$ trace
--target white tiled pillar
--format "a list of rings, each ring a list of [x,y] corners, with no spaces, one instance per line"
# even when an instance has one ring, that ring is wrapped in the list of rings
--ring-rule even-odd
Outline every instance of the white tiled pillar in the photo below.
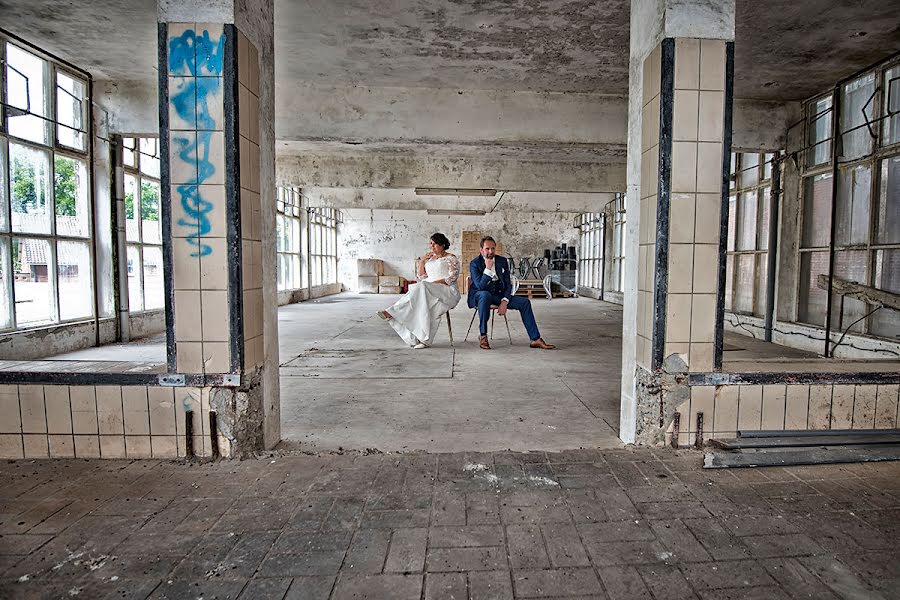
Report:
[[[637,364],[649,371],[659,370],[668,358],[670,366],[681,364],[672,358],[679,358],[690,371],[712,371],[714,367],[715,328],[719,282],[721,216],[723,189],[723,148],[731,143],[725,138],[731,127],[725,127],[726,109],[726,66],[729,47],[723,40],[664,39],[644,61],[641,155],[640,245],[639,250]]]
[[[671,414],[665,398],[650,391],[662,370],[713,371],[717,336],[715,322],[722,309],[719,302],[721,217],[724,160],[730,146],[730,72],[734,30],[734,1],[725,0],[717,3],[677,0],[631,0],[631,61],[630,66],[627,210],[625,304],[623,316],[623,368],[621,398],[620,437],[627,442],[643,439],[641,434],[660,427],[660,415]]]
[[[277,301],[274,289],[274,106],[273,65],[274,13],[272,0],[212,3],[199,0],[159,1],[160,117],[163,156],[163,204],[168,210],[163,222],[165,244],[169,372],[190,376],[202,375],[206,386],[239,386],[235,393],[248,395],[249,400],[210,393],[235,410],[250,405],[245,414],[234,413],[235,430],[259,432],[268,447],[280,441],[277,368]]]
[[[237,374],[253,371],[263,359],[262,258],[262,238],[260,188],[260,55],[255,45],[231,22],[168,22],[161,26],[161,95],[161,111],[167,167],[164,171],[169,215],[166,240],[172,266],[170,293],[172,329],[170,337],[170,369],[183,374]]]

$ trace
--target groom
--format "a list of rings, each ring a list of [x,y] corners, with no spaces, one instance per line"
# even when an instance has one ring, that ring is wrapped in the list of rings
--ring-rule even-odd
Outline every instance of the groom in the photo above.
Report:
[[[480,348],[490,350],[487,334],[487,326],[491,311],[491,305],[496,305],[498,314],[503,317],[509,309],[520,311],[523,322],[531,341],[530,348],[555,349],[554,345],[544,342],[540,335],[531,306],[530,300],[512,295],[512,289],[508,260],[504,257],[496,255],[496,242],[492,237],[488,236],[481,239],[480,256],[471,261],[470,266],[471,285],[468,291],[468,308],[477,308],[479,316],[480,338]]]

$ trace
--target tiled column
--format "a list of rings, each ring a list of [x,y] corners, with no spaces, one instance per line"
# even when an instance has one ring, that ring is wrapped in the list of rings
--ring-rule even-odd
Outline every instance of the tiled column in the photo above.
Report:
[[[277,348],[277,298],[275,290],[274,78],[274,1],[266,0],[211,2],[204,0],[158,0],[158,27],[161,149],[163,153],[162,188],[168,358],[168,384],[195,386],[208,401],[210,414],[215,412],[224,456],[271,447],[281,440]],[[207,424],[195,423],[196,433]]]
[[[164,223],[167,261],[173,268],[167,272],[170,371],[185,374],[238,374],[252,372],[262,360],[262,305],[259,132],[259,53],[234,24],[169,22],[160,25],[161,132],[163,152],[169,158],[163,171],[164,205],[169,209]]]
[[[645,58],[642,108],[640,229],[638,295],[637,363],[647,371],[668,370],[713,371],[714,363],[720,273],[721,209],[727,188],[727,157],[730,151],[730,77],[732,45],[722,40],[666,38]]]
[[[717,315],[723,310],[718,298],[722,275],[715,250],[722,238],[720,213],[723,194],[723,170],[730,143],[730,57],[734,37],[735,7],[734,0],[631,0],[628,149],[627,167],[625,259],[620,437],[625,442],[657,443],[689,394],[683,372],[714,370]]]

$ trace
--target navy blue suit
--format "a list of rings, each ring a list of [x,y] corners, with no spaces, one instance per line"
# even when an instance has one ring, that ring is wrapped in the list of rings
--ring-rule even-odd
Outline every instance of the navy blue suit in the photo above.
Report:
[[[512,295],[511,277],[508,260],[501,256],[494,256],[494,271],[497,276],[496,282],[490,275],[485,274],[485,259],[480,255],[471,261],[469,266],[472,285],[469,287],[467,301],[469,308],[477,308],[479,313],[480,335],[486,336],[491,304],[499,306],[505,298],[508,302],[508,309],[519,311],[531,341],[541,338],[529,299]]]

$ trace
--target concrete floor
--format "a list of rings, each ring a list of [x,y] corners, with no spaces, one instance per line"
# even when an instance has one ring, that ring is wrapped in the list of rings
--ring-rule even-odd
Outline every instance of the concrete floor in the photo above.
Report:
[[[279,330],[281,351],[282,447],[315,450],[375,448],[382,451],[426,450],[432,452],[515,450],[557,450],[587,447],[619,447],[617,435],[621,362],[621,307],[585,298],[532,301],[543,337],[559,346],[557,351],[539,351],[528,347],[528,340],[518,312],[508,314],[513,343],[511,347],[504,323],[496,321],[491,352],[478,348],[476,322],[467,342],[463,342],[472,313],[463,301],[451,313],[455,342],[451,348],[445,326],[440,330],[436,344],[427,350],[409,350],[388,325],[373,315],[375,311],[390,306],[398,296],[344,294],[280,308]]]
[[[814,600],[898,598],[900,576],[900,462],[785,468],[703,471],[699,451],[617,449],[542,453],[277,456],[209,463],[93,460],[3,461],[0,474],[0,598],[178,599],[381,600],[508,600],[539,597],[623,600],[700,599],[704,600],[809,598]]]

